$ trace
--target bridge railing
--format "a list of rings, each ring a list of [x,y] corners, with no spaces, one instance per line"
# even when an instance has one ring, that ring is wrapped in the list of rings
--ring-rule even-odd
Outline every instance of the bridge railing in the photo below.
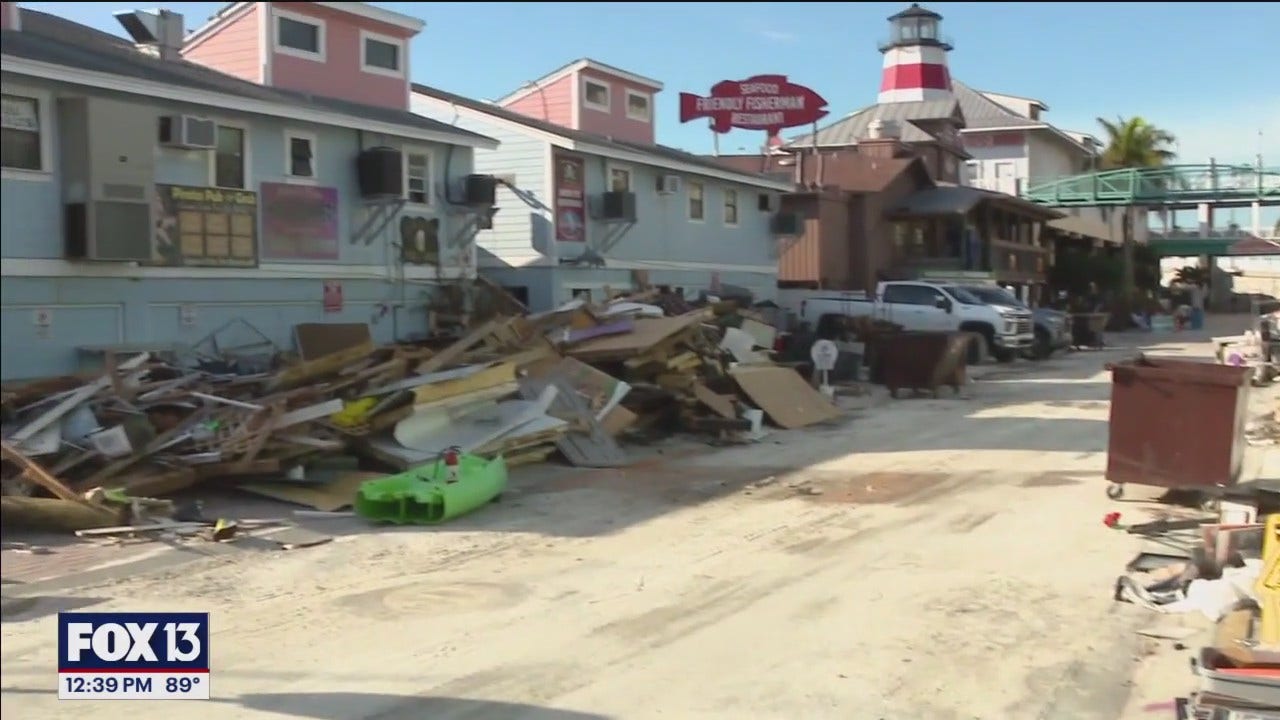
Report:
[[[1158,204],[1177,201],[1250,200],[1280,200],[1280,167],[1259,169],[1255,166],[1211,165],[1178,165],[1156,168],[1121,169],[1073,176],[1050,178],[1034,178],[1025,183],[1022,196],[1027,199],[1048,204],[1081,204],[1098,203],[1121,204]]]

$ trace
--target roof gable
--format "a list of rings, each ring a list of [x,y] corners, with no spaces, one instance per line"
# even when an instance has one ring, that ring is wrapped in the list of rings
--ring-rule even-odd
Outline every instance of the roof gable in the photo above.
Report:
[[[66,69],[79,78],[119,78],[182,94],[185,102],[234,110],[237,98],[259,109],[244,111],[293,118],[309,111],[330,119],[315,122],[337,124],[334,120],[343,119],[350,126],[377,123],[393,135],[399,127],[408,136],[455,144],[496,147],[496,140],[401,110],[372,106],[259,85],[183,59],[162,59],[141,52],[124,39],[54,15],[22,9],[22,32],[4,30],[1,51],[7,57]],[[124,82],[103,84],[99,80],[96,84],[124,92],[147,93],[127,89]],[[95,82],[70,79],[84,85],[95,86]],[[15,65],[6,65],[6,71],[15,71]]]
[[[514,102],[531,93],[576,72],[583,70],[592,70],[599,73],[615,77],[658,93],[664,89],[664,84],[657,80],[623,70],[611,65],[587,58],[582,58],[571,62],[529,83],[497,100],[498,104],[505,105]]]

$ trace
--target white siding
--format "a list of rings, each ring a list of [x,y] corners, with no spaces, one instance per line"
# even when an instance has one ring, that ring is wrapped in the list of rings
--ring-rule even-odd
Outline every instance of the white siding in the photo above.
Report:
[[[494,138],[501,143],[497,150],[476,149],[474,159],[475,172],[494,175],[511,182],[525,199],[518,197],[516,191],[500,185],[497,195],[498,212],[493,219],[493,228],[477,233],[480,267],[521,266],[539,262],[550,249],[550,199],[546,185],[548,170],[548,143],[544,140],[514,131],[507,126],[456,113],[450,104],[414,94],[411,107],[415,113]]]

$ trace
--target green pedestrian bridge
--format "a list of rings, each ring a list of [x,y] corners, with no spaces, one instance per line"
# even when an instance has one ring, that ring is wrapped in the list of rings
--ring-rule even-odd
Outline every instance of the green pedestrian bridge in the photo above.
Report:
[[[1117,169],[1039,181],[1033,180],[1026,185],[1021,194],[1025,200],[1052,207],[1108,207],[1135,206],[1176,210],[1193,209],[1204,204],[1219,208],[1280,205],[1280,167],[1263,167],[1208,164],[1204,165],[1174,165],[1151,168]]]

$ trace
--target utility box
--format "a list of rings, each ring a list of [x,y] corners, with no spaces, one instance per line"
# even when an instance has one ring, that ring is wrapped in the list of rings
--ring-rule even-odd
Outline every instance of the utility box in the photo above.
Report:
[[[153,208],[157,114],[142,105],[101,98],[75,97],[58,99],[57,109],[66,255],[72,258],[109,261],[150,261],[153,255]]]

